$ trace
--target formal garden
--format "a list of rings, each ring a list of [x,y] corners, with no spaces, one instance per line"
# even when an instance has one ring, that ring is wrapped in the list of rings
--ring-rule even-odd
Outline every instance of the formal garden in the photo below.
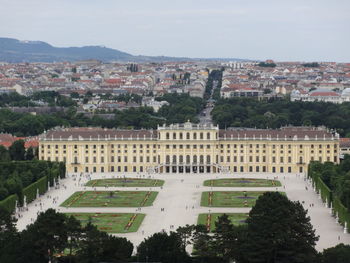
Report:
[[[163,186],[164,182],[164,180],[152,179],[130,178],[111,178],[107,179],[100,179],[92,180],[86,183],[86,186],[95,187],[156,187]]]
[[[210,213],[206,214],[199,214],[197,224],[200,225],[204,225],[206,226],[208,231],[212,231],[215,230],[215,222],[217,222],[219,217],[223,215],[223,213]],[[233,225],[241,225],[246,223],[246,219],[248,218],[248,214],[246,213],[226,213],[226,214]]]
[[[70,196],[67,200],[62,203],[61,206],[66,207],[138,207],[151,206],[156,197],[159,192],[149,191],[79,191]]]
[[[260,179],[238,178],[226,178],[224,179],[218,179],[208,180],[204,181],[204,186],[221,187],[280,187],[281,183],[277,180]]]
[[[250,207],[254,206],[256,201],[260,195],[264,194],[264,191],[208,191],[202,193],[201,200],[201,206],[212,207]]]
[[[109,233],[123,233],[136,232],[141,224],[146,214],[132,213],[66,213],[67,216],[73,216],[84,226],[90,222],[97,227],[98,230],[103,231]]]

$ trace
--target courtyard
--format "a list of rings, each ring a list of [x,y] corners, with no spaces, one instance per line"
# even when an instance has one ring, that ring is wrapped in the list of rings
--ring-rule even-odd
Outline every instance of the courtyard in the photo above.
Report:
[[[339,243],[350,244],[350,234],[343,234],[343,229],[330,214],[330,209],[326,208],[303,175],[295,174],[269,174],[265,173],[255,174],[230,174],[226,173],[218,174],[199,173],[187,174],[145,174],[137,175],[133,173],[109,173],[104,174],[98,173],[90,175],[72,175],[61,181],[59,189],[52,189],[43,196],[28,205],[28,211],[22,211],[16,227],[21,230],[35,220],[38,212],[53,208],[60,212],[74,214],[82,214],[87,213],[95,215],[102,214],[143,214],[144,218],[137,229],[135,223],[135,232],[123,232],[128,216],[121,223],[115,222],[113,227],[120,229],[112,235],[125,237],[137,245],[147,237],[159,231],[168,231],[187,224],[196,224],[204,219],[199,220],[199,214],[211,214],[210,228],[214,227],[216,214],[248,214],[251,208],[243,206],[237,207],[209,207],[201,206],[202,193],[215,191],[226,192],[240,192],[240,196],[244,196],[244,192],[259,192],[274,191],[285,192],[289,199],[302,202],[310,217],[317,234],[321,236],[315,247],[319,250],[333,246]],[[85,186],[89,180],[123,178],[124,176],[132,180],[137,176],[141,179],[164,180],[164,186],[149,186],[145,187],[135,186],[109,186],[106,192],[105,185]],[[241,186],[226,186],[214,187],[209,184],[205,186],[203,182],[221,179],[229,180],[234,179],[248,181],[259,179],[276,180],[281,181],[281,186],[253,186],[249,183],[249,187]],[[93,199],[97,192],[104,192],[101,196],[101,200],[91,206],[67,205],[73,200],[71,196],[77,196],[76,192],[91,192],[88,199]],[[117,198],[107,198],[111,191],[115,191],[117,196],[122,192],[144,192],[136,199],[130,202],[129,198],[136,198],[136,194]],[[148,192],[158,192],[149,206],[140,207],[139,204]],[[129,203],[128,206],[104,206],[106,199],[114,202]],[[77,204],[92,201],[87,199],[78,198]],[[233,222],[243,223],[243,219],[233,219]],[[110,227],[108,220],[106,225],[100,227]],[[109,228],[105,231],[112,233]],[[59,206],[64,202],[66,206]],[[134,203],[135,207],[129,204]]]

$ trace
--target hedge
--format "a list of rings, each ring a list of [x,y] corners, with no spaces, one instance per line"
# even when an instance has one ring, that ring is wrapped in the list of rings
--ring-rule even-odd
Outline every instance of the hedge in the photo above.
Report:
[[[15,194],[8,196],[7,198],[1,201],[0,202],[0,208],[2,208],[12,213],[15,210],[16,202],[18,199],[17,195]]]
[[[316,189],[320,191],[321,197],[323,202],[326,202],[327,199],[327,205],[329,206],[332,200],[332,192],[329,188],[323,181],[320,177],[317,177],[316,182],[315,180],[316,185]]]
[[[335,212],[337,212],[339,218],[339,222],[343,225],[347,222],[347,226],[349,229],[350,225],[350,214],[348,210],[337,197],[334,197],[333,202],[333,207]]]
[[[26,196],[26,200],[27,204],[31,202],[36,199],[37,193],[37,189],[39,189],[39,193],[42,195],[43,194],[47,191],[47,178],[46,176],[39,179],[39,180],[35,182],[23,189],[23,196]]]
[[[328,206],[331,202],[332,203],[334,214],[337,214],[339,218],[339,222],[344,226],[345,222],[347,222],[347,227],[350,228],[350,214],[348,210],[342,203],[338,197],[334,196],[332,191],[329,188],[318,175],[316,172],[312,171],[312,169],[309,169],[308,175],[310,179],[311,177],[316,188],[316,190],[320,192],[323,203],[324,202],[325,202],[327,198],[327,202]]]

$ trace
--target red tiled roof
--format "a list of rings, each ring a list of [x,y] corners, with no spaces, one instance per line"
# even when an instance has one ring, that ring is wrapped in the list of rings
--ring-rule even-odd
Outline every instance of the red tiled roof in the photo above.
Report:
[[[350,147],[350,138],[340,138],[340,147],[342,148],[346,147]]]
[[[309,95],[313,97],[318,96],[334,96],[339,97],[340,95],[338,93],[330,91],[326,91],[328,92],[314,92]]]

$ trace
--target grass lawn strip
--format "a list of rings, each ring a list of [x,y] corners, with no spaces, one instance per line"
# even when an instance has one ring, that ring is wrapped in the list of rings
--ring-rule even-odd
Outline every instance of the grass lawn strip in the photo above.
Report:
[[[83,226],[87,224],[91,219],[92,224],[96,225],[99,230],[104,231],[110,233],[123,233],[136,232],[139,228],[146,214],[139,214],[121,213],[115,214],[117,213],[67,213],[66,215],[70,216],[71,215],[75,217],[81,222]]]
[[[201,224],[206,226],[208,231],[213,231],[215,228],[215,223],[218,219],[219,216],[223,215],[223,213],[211,213],[209,214],[199,214],[197,224]],[[233,224],[236,225],[245,224],[245,220],[248,218],[248,214],[244,213],[226,213]]]
[[[240,178],[226,178],[222,179],[213,179],[204,181],[204,186],[219,187],[277,187],[281,186],[281,185],[280,181],[276,180],[262,179]]]
[[[201,206],[212,207],[250,207],[254,206],[257,199],[261,195],[267,191],[215,191],[211,192],[203,192],[201,199]],[[286,193],[281,193],[284,194]]]
[[[65,201],[60,206],[67,207],[134,207],[151,206],[153,203],[158,193],[153,191],[87,191],[83,192],[76,192],[72,195]]]
[[[92,180],[86,183],[85,186],[96,187],[156,187],[163,186],[164,182],[164,180],[152,179],[130,178],[111,178],[107,179],[100,179]]]
[[[131,227],[137,216],[137,214],[134,214],[130,219],[126,226],[125,227],[126,231],[127,230]]]

